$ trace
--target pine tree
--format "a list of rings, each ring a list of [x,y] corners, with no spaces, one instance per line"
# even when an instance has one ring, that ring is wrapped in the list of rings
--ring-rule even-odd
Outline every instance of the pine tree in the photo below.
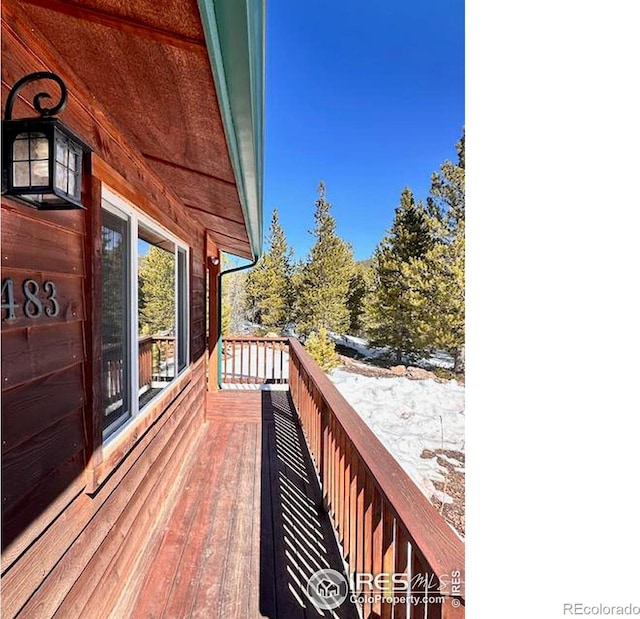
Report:
[[[365,322],[365,299],[371,287],[372,273],[371,260],[356,262],[354,266],[354,271],[349,284],[349,291],[347,299],[347,306],[349,310],[349,323],[348,332],[352,335],[361,336],[364,334]]]
[[[321,180],[318,190],[318,198],[315,203],[315,227],[311,233],[316,239],[305,264],[297,277],[296,299],[297,303],[298,331],[303,334],[307,334],[322,327],[338,333],[345,333],[349,325],[350,316],[347,301],[349,290],[349,284],[354,268],[353,255],[351,246],[336,234],[336,223],[330,212],[331,206],[325,196],[325,185]]]
[[[291,321],[292,313],[292,287],[291,283],[292,271],[292,251],[287,243],[284,231],[279,222],[278,211],[274,209],[267,241],[268,249],[260,259],[247,278],[246,287],[247,303],[254,311],[255,320],[265,328],[280,331]]]
[[[403,353],[417,353],[423,349],[423,338],[416,326],[420,319],[424,300],[414,291],[406,280],[406,266],[412,260],[420,260],[433,244],[437,243],[438,229],[428,226],[431,222],[422,203],[416,203],[410,188],[405,188],[401,196],[400,205],[396,208],[394,221],[387,235],[375,250],[373,266],[373,290],[366,300],[367,332],[373,345],[387,347],[394,351],[397,363],[401,362]]]
[[[145,256],[140,258],[139,273],[140,296],[144,304],[139,309],[139,318],[140,332],[146,335],[173,331],[175,325],[175,257],[173,253],[153,245]]]
[[[452,353],[455,360],[454,371],[464,372],[465,285],[465,133],[457,144],[458,162],[444,161],[438,173],[433,173],[430,195],[427,200],[427,215],[432,227],[439,230],[440,242],[432,244],[421,260],[414,261],[406,266],[404,276],[414,295],[423,297],[425,302],[420,313],[417,329],[426,347],[440,348]]]
[[[339,365],[339,358],[335,349],[335,345],[328,335],[327,329],[322,327],[317,331],[312,331],[305,342],[304,346],[309,353],[323,371],[327,372]]]

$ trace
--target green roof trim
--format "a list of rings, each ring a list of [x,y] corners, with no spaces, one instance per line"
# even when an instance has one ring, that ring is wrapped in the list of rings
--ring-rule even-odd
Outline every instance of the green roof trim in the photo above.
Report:
[[[245,218],[249,240],[254,258],[258,258],[262,252],[263,226],[263,194],[265,70],[265,0],[198,0],[199,8],[214,78],[231,161],[236,177],[240,200]]]

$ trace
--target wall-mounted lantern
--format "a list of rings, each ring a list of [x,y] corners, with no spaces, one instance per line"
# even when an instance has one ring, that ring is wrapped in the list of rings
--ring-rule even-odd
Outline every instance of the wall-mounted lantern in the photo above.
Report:
[[[83,154],[91,151],[90,147],[53,115],[65,109],[67,98],[67,89],[61,77],[49,72],[36,72],[25,76],[16,83],[10,92],[6,103],[4,119],[2,123],[3,160],[2,167],[2,194],[16,198],[32,207],[42,210],[60,210],[84,208],[81,201]],[[40,117],[12,120],[13,103],[18,91],[27,84],[40,79],[54,80],[60,88],[60,102],[51,108],[44,107],[41,101],[52,97],[43,91],[35,95],[33,104]]]

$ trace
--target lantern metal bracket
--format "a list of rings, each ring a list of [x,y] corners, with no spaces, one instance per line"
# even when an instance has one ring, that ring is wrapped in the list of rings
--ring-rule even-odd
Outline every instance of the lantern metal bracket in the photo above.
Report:
[[[14,101],[20,89],[26,85],[35,81],[47,79],[51,80],[57,83],[60,88],[60,100],[54,107],[45,107],[41,104],[43,99],[51,99],[51,95],[46,92],[39,92],[34,96],[33,103],[34,107],[41,117],[51,117],[65,109],[67,101],[67,89],[62,79],[57,75],[51,72],[45,71],[40,71],[29,74],[21,78],[14,86],[11,90],[8,96],[5,108],[4,120],[12,120],[12,116]]]
[[[56,115],[66,108],[68,95],[66,85],[57,74],[47,71],[38,71],[26,75],[17,81],[10,91],[6,102],[2,124],[2,195],[13,198],[39,210],[85,209],[82,200],[83,157],[93,149],[60,120]],[[39,88],[33,99],[33,109],[40,115],[13,120],[13,109],[20,90],[27,85],[40,80],[53,81],[57,86],[52,93]],[[59,100],[53,93],[59,89]]]

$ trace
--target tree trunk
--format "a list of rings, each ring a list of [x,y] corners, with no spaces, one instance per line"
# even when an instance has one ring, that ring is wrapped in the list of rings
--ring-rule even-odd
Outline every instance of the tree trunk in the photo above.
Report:
[[[454,352],[454,372],[458,374],[465,374],[465,348],[464,346]]]

